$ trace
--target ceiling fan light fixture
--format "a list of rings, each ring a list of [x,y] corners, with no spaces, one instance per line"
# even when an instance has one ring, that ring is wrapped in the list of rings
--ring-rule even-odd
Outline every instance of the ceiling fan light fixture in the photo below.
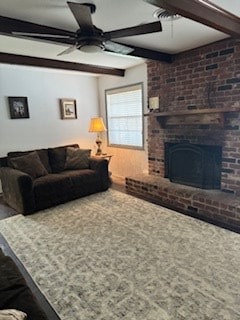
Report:
[[[88,53],[97,53],[101,52],[105,49],[104,46],[101,41],[89,41],[87,42],[82,44],[77,48],[79,49],[83,52]]]

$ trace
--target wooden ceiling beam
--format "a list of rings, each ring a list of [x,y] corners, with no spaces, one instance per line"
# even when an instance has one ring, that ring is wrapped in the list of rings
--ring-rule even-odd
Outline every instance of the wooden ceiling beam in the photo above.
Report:
[[[164,9],[171,12],[176,13],[182,16],[198,22],[212,28],[234,37],[240,38],[240,18],[233,14],[214,4],[208,0],[144,0],[144,1],[156,6]]]
[[[103,74],[110,75],[119,76],[123,77],[125,73],[125,70],[116,68],[104,67],[86,64],[70,62],[66,62],[57,60],[40,58],[29,56],[11,54],[0,52],[0,63],[1,63],[30,66],[49,68],[69,70],[83,72],[98,74]]]
[[[174,62],[173,61],[173,55],[154,50],[147,49],[139,47],[134,46],[130,44],[128,44],[117,42],[118,43],[124,45],[126,45],[135,50],[131,52],[126,56],[132,56],[139,57],[152,60],[160,61],[170,63]]]

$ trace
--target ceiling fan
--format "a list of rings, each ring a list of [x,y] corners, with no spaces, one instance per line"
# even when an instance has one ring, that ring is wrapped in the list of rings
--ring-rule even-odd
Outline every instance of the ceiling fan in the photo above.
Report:
[[[67,54],[77,49],[89,53],[94,52],[107,51],[119,54],[127,55],[135,50],[135,48],[127,45],[112,41],[112,39],[127,37],[137,35],[152,33],[162,31],[162,29],[160,21],[144,24],[122,29],[105,32],[93,25],[92,18],[92,14],[96,11],[96,6],[92,3],[81,3],[67,2],[68,5],[80,28],[75,32],[39,25],[28,22],[10,18],[1,17],[0,22],[0,30],[6,28],[6,23],[4,27],[2,22],[1,24],[1,19],[4,18],[9,25],[7,31],[12,35],[36,39],[45,41],[56,42],[69,45],[67,49],[58,54],[59,55]],[[11,22],[8,20],[16,20]]]

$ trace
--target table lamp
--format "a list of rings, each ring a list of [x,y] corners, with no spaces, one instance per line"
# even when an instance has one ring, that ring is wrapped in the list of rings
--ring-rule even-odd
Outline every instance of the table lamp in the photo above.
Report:
[[[89,132],[96,132],[97,134],[96,145],[97,143],[97,150],[96,155],[102,155],[101,144],[102,144],[102,140],[100,138],[100,133],[105,131],[107,130],[104,124],[102,117],[94,117],[96,118],[91,118],[89,129]]]

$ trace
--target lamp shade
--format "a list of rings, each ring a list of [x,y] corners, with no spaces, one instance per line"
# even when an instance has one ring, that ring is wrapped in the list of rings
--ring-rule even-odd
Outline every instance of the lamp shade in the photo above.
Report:
[[[89,132],[102,132],[107,131],[107,130],[104,124],[102,117],[94,117],[96,118],[91,118],[89,129]]]

